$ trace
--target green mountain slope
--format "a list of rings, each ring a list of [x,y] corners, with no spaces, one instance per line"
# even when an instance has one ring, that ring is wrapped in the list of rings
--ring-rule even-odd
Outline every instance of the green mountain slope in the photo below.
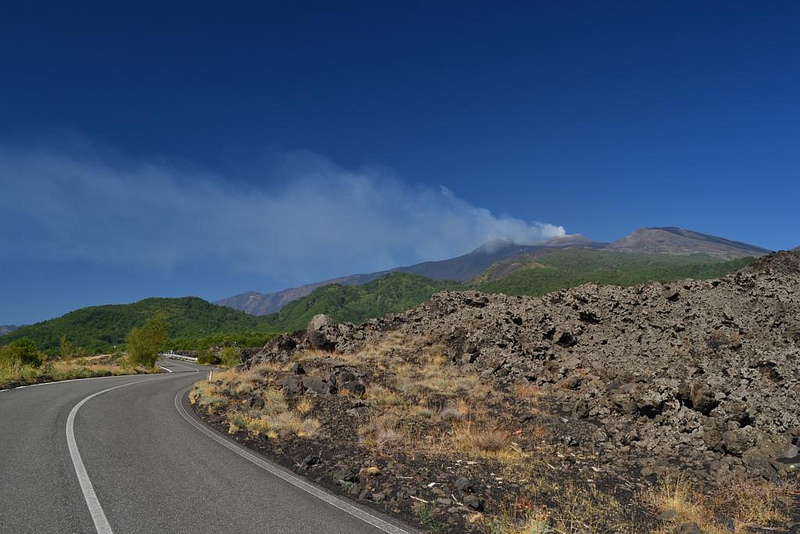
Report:
[[[325,313],[331,316],[334,320],[358,323],[370,318],[383,316],[388,313],[401,312],[412,308],[430,298],[434,293],[449,289],[459,289],[464,286],[457,282],[433,280],[419,275],[404,273],[392,273],[361,286],[345,286],[334,284],[317,289],[307,296],[287,304],[280,312],[267,316],[269,323],[277,330],[295,330],[305,328],[312,317],[320,313]]]
[[[700,279],[721,277],[750,263],[754,258],[743,258],[726,261],[702,254],[684,255],[642,254],[575,248],[574,249],[546,250],[496,264],[472,282],[471,287],[489,293],[503,293],[511,295],[542,295],[549,292],[590,282],[626,286],[654,281],[665,282],[688,278]]]
[[[97,306],[79,309],[57,318],[20,328],[0,338],[0,346],[19,338],[26,337],[34,341],[41,350],[53,354],[58,350],[61,337],[66,335],[71,344],[87,352],[97,352],[113,350],[114,346],[123,346],[127,334],[133,327],[143,325],[148,316],[164,313],[172,326],[169,346],[175,348],[193,348],[203,338],[228,334],[265,333],[270,329],[265,317],[255,317],[233,309],[215,305],[194,297],[179,298],[150,298],[130,304]]]
[[[716,278],[746,265],[753,259],[749,258],[726,261],[706,255],[673,256],[657,254],[636,254],[590,249],[575,248],[571,249],[551,249],[497,263],[470,283],[444,282],[406,273],[393,273],[362,286],[345,286],[334,284],[319,288],[307,296],[289,303],[279,312],[266,317],[275,330],[295,330],[304,328],[314,315],[324,312],[337,321],[359,322],[388,313],[405,311],[423,302],[436,292],[447,290],[474,289],[490,293],[504,293],[512,295],[537,295],[590,282],[603,284],[630,285],[652,281],[666,282],[686,278]]]

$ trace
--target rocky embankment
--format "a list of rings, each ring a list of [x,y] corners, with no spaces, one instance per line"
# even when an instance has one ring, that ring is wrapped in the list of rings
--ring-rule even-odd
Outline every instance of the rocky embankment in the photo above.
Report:
[[[577,531],[580,523],[597,530],[642,531],[673,521],[678,528],[690,528],[701,521],[681,522],[680,512],[654,510],[644,495],[666,480],[687,479],[707,493],[753,481],[781,484],[791,501],[800,456],[800,252],[782,252],[763,257],[748,267],[719,280],[653,284],[629,288],[587,285],[534,298],[462,292],[442,292],[414,310],[357,325],[335,324],[323,316],[314,319],[306,332],[278,337],[244,364],[246,368],[263,368],[260,387],[281,391],[291,407],[300,397],[314,399],[309,411],[320,423],[315,435],[266,438],[234,428],[239,437],[357,498],[383,502],[385,508],[452,531],[491,530],[503,521],[512,526],[532,517],[561,530]],[[236,411],[235,404],[261,404],[242,392],[228,395],[236,402],[207,411],[207,417],[225,427],[225,413]],[[719,533],[748,522],[724,504],[714,509]],[[578,518],[575,511],[565,514],[564,507],[591,508],[586,496],[602,493],[612,500],[597,507],[612,510]],[[782,503],[790,511],[777,522],[778,528],[790,528],[797,519],[797,501]],[[497,439],[497,449],[479,442],[475,427]],[[552,481],[532,485],[532,476]]]

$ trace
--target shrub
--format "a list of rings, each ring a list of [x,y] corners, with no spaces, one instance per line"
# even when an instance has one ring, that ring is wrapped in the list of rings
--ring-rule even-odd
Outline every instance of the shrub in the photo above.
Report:
[[[197,361],[198,364],[207,365],[216,365],[222,362],[219,357],[208,349],[202,349],[198,352]]]
[[[0,351],[0,359],[10,363],[17,362],[22,365],[38,367],[44,363],[45,359],[39,352],[35,343],[27,338],[21,338],[14,341]]]
[[[235,367],[241,363],[241,356],[239,350],[235,347],[229,346],[224,348],[220,356],[221,363],[228,367]]]

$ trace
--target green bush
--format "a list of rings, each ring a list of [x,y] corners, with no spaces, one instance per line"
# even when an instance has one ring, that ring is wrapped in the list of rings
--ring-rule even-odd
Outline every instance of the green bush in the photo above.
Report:
[[[38,350],[37,346],[34,342],[27,338],[21,338],[11,342],[11,343],[0,351],[0,360],[10,363],[17,362],[21,365],[36,367],[41,366],[46,359]]]
[[[208,349],[202,349],[198,351],[197,362],[198,364],[207,365],[216,365],[222,363],[219,357]]]
[[[222,364],[228,367],[235,367],[241,363],[241,357],[240,352],[237,348],[232,346],[228,346],[223,349],[221,355],[220,359]]]

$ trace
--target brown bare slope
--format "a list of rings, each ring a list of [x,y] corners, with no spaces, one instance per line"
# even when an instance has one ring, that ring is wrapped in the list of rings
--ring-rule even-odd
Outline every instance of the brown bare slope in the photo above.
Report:
[[[771,251],[759,247],[710,235],[675,227],[663,227],[661,228],[641,228],[624,238],[607,245],[606,249],[630,252],[668,254],[694,254],[698,253],[721,258],[730,259],[751,256],[760,256]]]

